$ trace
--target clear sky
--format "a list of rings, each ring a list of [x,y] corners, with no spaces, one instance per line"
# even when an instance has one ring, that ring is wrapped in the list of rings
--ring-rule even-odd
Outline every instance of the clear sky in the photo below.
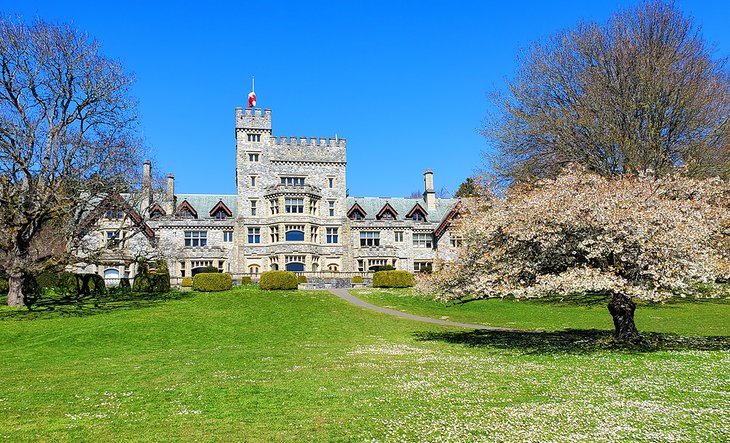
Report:
[[[120,60],[136,78],[134,93],[139,102],[140,126],[157,174],[175,173],[177,192],[235,194],[234,115],[236,106],[245,106],[252,76],[256,77],[257,106],[272,109],[273,135],[348,138],[347,184],[351,196],[404,196],[423,188],[422,170],[432,168],[436,186],[453,192],[464,179],[483,166],[482,154],[489,148],[478,132],[488,108],[486,92],[503,87],[504,79],[513,76],[517,51],[535,40],[576,24],[579,20],[604,22],[614,10],[636,3],[630,0],[545,2],[439,1],[232,1],[60,1],[0,0],[0,11],[29,20],[37,16],[49,21],[69,22],[98,39],[106,56]],[[676,4],[702,26],[705,39],[716,45],[718,56],[730,55],[730,1],[677,0]]]

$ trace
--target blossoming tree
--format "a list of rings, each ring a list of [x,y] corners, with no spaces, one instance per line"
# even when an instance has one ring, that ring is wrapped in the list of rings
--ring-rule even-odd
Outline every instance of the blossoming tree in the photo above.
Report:
[[[721,179],[691,179],[675,174],[659,179],[646,176],[607,178],[573,167],[554,179],[545,179],[533,185],[515,186],[502,198],[492,196],[471,201],[471,211],[462,216],[457,228],[463,239],[462,245],[455,259],[441,264],[441,270],[421,280],[421,289],[435,294],[444,300],[472,297],[478,298],[511,296],[522,298],[589,293],[605,295],[610,301],[608,307],[614,321],[616,339],[631,340],[639,337],[633,318],[635,304],[632,299],[659,300],[675,294],[694,294],[700,282],[711,283],[728,276],[730,267],[725,233],[730,223],[728,207],[729,185]]]

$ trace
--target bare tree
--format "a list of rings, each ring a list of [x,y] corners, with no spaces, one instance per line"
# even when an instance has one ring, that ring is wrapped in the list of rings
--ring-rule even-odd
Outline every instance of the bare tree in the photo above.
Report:
[[[507,82],[507,94],[492,96],[498,112],[486,121],[483,134],[493,142],[500,153],[492,157],[493,166],[503,178],[522,181],[543,177],[554,177],[566,164],[581,164],[591,171],[604,175],[619,175],[646,172],[661,176],[678,166],[684,166],[691,176],[727,176],[730,171],[730,122],[730,83],[725,59],[713,58],[713,48],[704,42],[699,29],[673,5],[657,1],[648,1],[632,9],[618,12],[605,24],[584,23],[536,43],[520,54],[518,74]]]
[[[75,226],[84,210],[110,192],[127,190],[140,155],[140,143],[135,134],[135,104],[130,98],[131,77],[125,73],[119,64],[100,55],[98,43],[67,25],[57,25],[39,21],[28,24],[0,16],[0,265],[9,275],[8,305],[17,306],[23,303],[22,284],[24,277],[63,260],[64,243],[72,239]],[[54,247],[46,247],[43,233],[53,233]]]

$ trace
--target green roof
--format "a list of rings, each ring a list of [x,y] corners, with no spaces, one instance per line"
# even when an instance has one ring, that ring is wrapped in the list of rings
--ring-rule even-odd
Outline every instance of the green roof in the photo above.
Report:
[[[177,202],[176,201],[178,208],[183,201],[187,201],[197,212],[199,218],[210,218],[210,212],[216,205],[221,200],[231,211],[234,217],[237,215],[237,195],[207,194],[176,194]]]
[[[440,223],[453,207],[460,200],[456,199],[452,199],[436,198],[436,208],[429,210],[424,200],[420,198],[375,197],[348,197],[346,203],[348,212],[356,202],[366,213],[365,220],[375,220],[376,216],[387,202],[397,213],[396,220],[405,220],[408,213],[418,204],[425,210],[427,214],[426,218],[428,222]]]

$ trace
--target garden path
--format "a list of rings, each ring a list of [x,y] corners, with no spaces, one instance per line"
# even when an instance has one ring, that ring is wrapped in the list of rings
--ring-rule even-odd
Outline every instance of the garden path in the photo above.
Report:
[[[513,332],[525,332],[527,331],[511,328],[505,328],[483,325],[456,322],[420,316],[399,311],[392,309],[374,305],[366,302],[350,294],[348,289],[342,288],[331,288],[329,292],[343,299],[361,307],[396,316],[412,320],[448,326],[452,326],[471,329]]]

